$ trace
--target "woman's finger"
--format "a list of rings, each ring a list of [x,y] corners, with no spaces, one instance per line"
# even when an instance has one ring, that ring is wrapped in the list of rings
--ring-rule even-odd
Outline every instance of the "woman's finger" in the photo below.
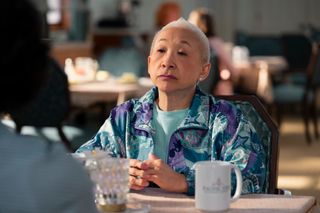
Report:
[[[140,168],[142,163],[141,161],[134,159],[130,159],[129,163],[130,167],[133,167]]]
[[[143,170],[148,169],[148,165],[145,163],[135,159],[130,159],[129,163],[130,167],[133,167],[138,168]]]
[[[146,170],[144,170],[138,169],[134,167],[130,167],[129,170],[129,175],[141,178],[145,178],[148,176],[148,172],[147,174]]]
[[[130,176],[129,179],[130,188],[132,189],[139,190],[144,188],[148,186],[149,185],[149,181],[146,180],[141,178],[137,178],[133,176]]]

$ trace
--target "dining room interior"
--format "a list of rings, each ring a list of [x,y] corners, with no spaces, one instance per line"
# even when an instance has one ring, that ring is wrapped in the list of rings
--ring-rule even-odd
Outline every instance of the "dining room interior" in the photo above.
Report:
[[[320,107],[320,93],[318,92],[320,84],[320,0],[247,0],[243,1],[225,0],[175,0],[181,7],[181,16],[187,19],[191,9],[202,7],[208,8],[214,13],[217,34],[225,43],[225,47],[241,74],[235,85],[235,94],[256,95],[261,101],[278,127],[279,134],[278,145],[279,149],[278,166],[278,188],[284,189],[295,195],[303,195],[315,197],[319,206],[320,200],[320,140],[318,130]],[[70,103],[69,111],[61,122],[63,132],[73,151],[94,136],[113,107],[124,102],[130,98],[138,98],[153,86],[148,76],[147,62],[150,40],[156,31],[154,14],[159,5],[168,1],[164,0],[57,0],[38,1],[33,0],[43,14],[47,30],[44,34],[51,45],[51,56],[68,76],[69,99]],[[58,142],[62,140],[56,127],[44,126],[40,128],[26,125],[21,130],[21,134],[36,135],[50,141]],[[14,128],[17,126],[8,113],[2,117],[2,122]]]

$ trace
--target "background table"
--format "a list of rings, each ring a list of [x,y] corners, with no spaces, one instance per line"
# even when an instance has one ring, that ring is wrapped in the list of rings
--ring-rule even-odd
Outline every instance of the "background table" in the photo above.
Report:
[[[260,194],[251,194],[249,195],[243,195],[240,199],[233,203],[231,205],[230,209],[223,212],[230,213],[234,212],[243,213],[266,213],[270,212],[285,213],[289,213],[318,212],[316,204],[315,198],[310,196],[288,196],[282,195]],[[151,205],[151,213],[158,213],[162,212],[169,213],[187,213],[202,212],[194,208],[195,206],[194,197],[190,197],[183,194],[173,193],[166,192],[158,188],[147,188],[141,191],[134,191],[129,194],[129,199],[133,201]]]
[[[255,94],[262,98],[266,103],[272,103],[273,99],[273,90],[272,79],[277,77],[278,75],[282,75],[285,70],[287,69],[288,65],[286,61],[283,57],[279,56],[255,56],[249,58],[249,60],[242,63],[235,63],[235,67],[239,70],[240,74],[239,75],[239,79],[237,83],[237,87],[240,93],[249,94]]]
[[[116,80],[118,79],[110,79],[103,81],[97,81],[78,83],[74,84],[70,84],[69,88],[71,97],[71,102],[73,106],[82,107],[87,107],[95,103],[100,102],[110,102],[114,101],[118,104],[122,103],[131,97],[139,97],[152,87],[152,82],[147,78],[140,78],[138,82],[132,83],[121,83]]]

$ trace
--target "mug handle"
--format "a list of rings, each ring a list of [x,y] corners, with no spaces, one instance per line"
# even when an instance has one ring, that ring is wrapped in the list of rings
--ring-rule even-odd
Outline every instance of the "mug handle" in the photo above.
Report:
[[[235,165],[231,164],[231,166],[234,170],[236,175],[237,182],[236,187],[236,191],[232,198],[231,197],[231,202],[233,202],[239,199],[240,195],[241,195],[242,187],[242,177],[240,169],[236,166]]]

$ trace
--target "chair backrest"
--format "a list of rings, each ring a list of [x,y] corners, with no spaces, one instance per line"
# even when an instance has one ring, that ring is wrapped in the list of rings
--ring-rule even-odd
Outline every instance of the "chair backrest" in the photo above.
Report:
[[[320,87],[320,43],[317,43],[316,45],[314,54],[312,60],[310,68],[311,69],[310,74],[310,80],[309,82],[310,86],[314,88],[315,89],[319,87]]]
[[[312,51],[312,43],[310,39],[302,34],[286,34],[282,35],[282,41],[284,53],[284,57],[285,57],[288,63],[290,71],[305,71],[309,63]]]
[[[278,194],[277,184],[278,176],[278,142],[279,132],[277,127],[268,113],[264,106],[256,96],[252,95],[233,95],[231,96],[218,96],[217,98],[231,101],[243,112],[246,117],[252,124],[255,128],[257,132],[260,137],[260,140],[265,150],[266,154],[265,164],[266,166],[266,182],[263,190],[264,193],[273,194]]]
[[[69,7],[68,7],[70,11],[68,11],[70,15],[70,26],[68,32],[68,40],[71,41],[84,41],[87,39],[89,27],[89,23],[90,16],[89,9],[86,3],[82,0],[82,1],[77,0],[75,1],[74,0],[67,2],[69,3]]]
[[[69,112],[70,108],[70,96],[68,86],[68,80],[66,75],[63,70],[55,60],[51,59],[50,58],[48,67],[49,71],[49,75],[48,79],[46,83],[41,89],[39,93],[36,98],[31,101],[30,103],[19,109],[14,111],[10,111],[9,114],[16,124],[16,125],[21,127],[26,125],[38,127],[55,127],[61,124],[66,118]]]
[[[320,42],[320,28],[316,28],[313,26],[312,25],[310,29],[311,33],[311,39],[315,42]]]
[[[281,39],[279,36],[271,35],[264,35],[250,34],[243,32],[237,31],[235,35],[235,43],[236,45],[245,46],[248,48],[250,56],[282,56],[283,54],[283,49],[281,41]]]

